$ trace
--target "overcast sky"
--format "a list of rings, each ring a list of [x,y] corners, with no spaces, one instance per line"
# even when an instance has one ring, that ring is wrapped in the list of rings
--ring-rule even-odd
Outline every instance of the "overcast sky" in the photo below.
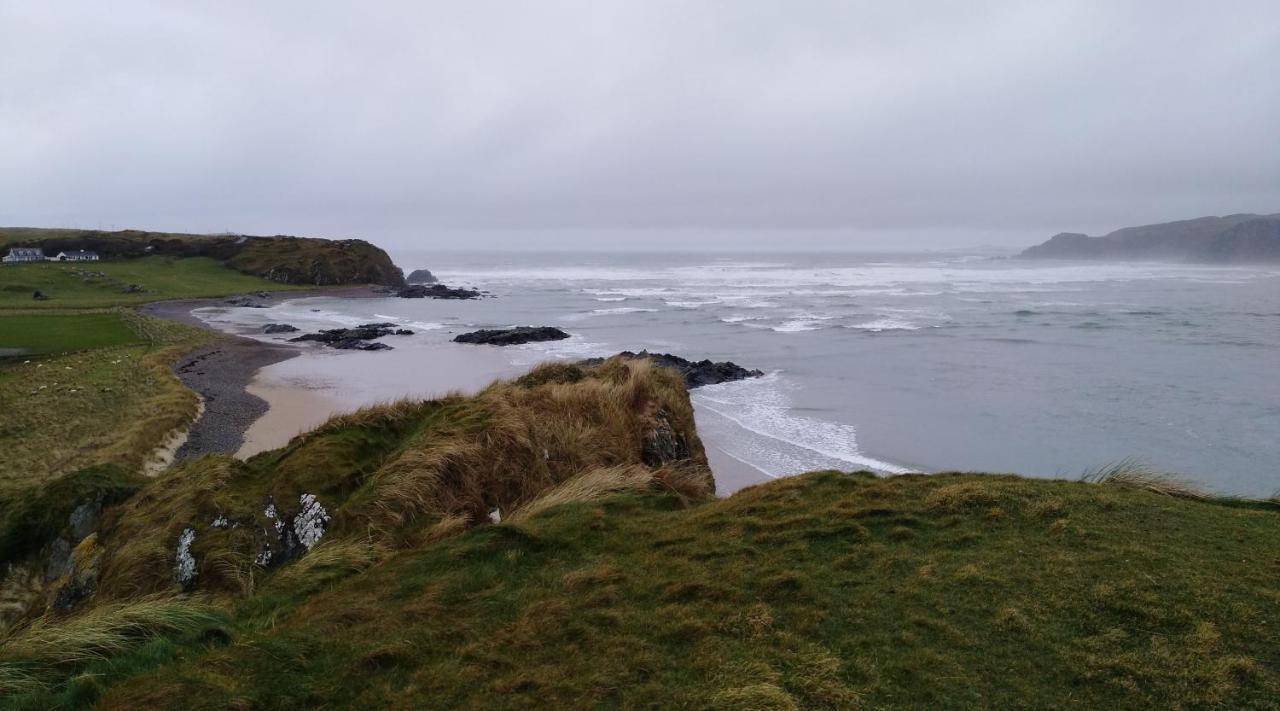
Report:
[[[1035,243],[1057,231],[1102,232],[1125,225],[1210,214],[1280,211],[1280,2],[1047,2],[668,1],[242,2],[0,0],[0,224],[359,236],[397,247],[437,247],[467,235],[467,246],[577,246],[597,243],[599,231],[642,230],[649,246],[686,246],[703,234],[709,246],[873,247]]]

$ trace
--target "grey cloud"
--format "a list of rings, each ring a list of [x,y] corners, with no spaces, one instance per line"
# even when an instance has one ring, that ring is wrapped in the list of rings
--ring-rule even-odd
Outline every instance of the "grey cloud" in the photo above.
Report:
[[[0,2],[0,223],[354,234],[416,247],[473,228],[482,244],[576,245],[590,229],[701,230],[726,244],[748,244],[788,230],[808,230],[810,246],[870,246],[1033,241],[1058,230],[1102,231],[1127,224],[1233,211],[1280,211],[1280,81],[1280,7],[1273,3],[1058,2],[912,3],[852,2],[270,2]]]

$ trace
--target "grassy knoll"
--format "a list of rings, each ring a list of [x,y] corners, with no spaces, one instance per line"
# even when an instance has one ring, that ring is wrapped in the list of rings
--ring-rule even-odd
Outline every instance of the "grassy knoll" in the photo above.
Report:
[[[762,709],[896,707],[1276,708],[1280,693],[1280,510],[1272,503],[1203,499],[1122,474],[1098,484],[976,475],[900,476],[823,472],[772,482],[717,501],[697,476],[704,464],[677,381],[616,360],[589,374],[571,367],[546,368],[477,396],[377,408],[338,420],[248,462],[212,457],[177,467],[113,510],[107,525],[75,550],[99,571],[94,603],[64,621],[45,618],[0,642],[0,687],[12,708],[347,708],[661,707]],[[263,502],[273,501],[272,516],[288,517],[306,492],[317,495],[330,517],[323,540],[301,556],[260,566],[252,561],[275,536]],[[178,595],[173,580],[175,542],[188,526],[194,533],[194,585]],[[688,459],[646,464],[655,449]],[[489,508],[503,511],[502,524],[489,524]]]
[[[303,286],[282,284],[239,272],[207,257],[181,258],[157,257],[75,264],[43,262],[0,266],[0,309],[56,309],[89,308],[134,304],[169,299],[210,297],[264,290],[275,291],[304,288]],[[49,298],[45,301],[33,300],[32,295],[37,289]],[[139,285],[144,291],[130,293],[125,290],[132,285]]]

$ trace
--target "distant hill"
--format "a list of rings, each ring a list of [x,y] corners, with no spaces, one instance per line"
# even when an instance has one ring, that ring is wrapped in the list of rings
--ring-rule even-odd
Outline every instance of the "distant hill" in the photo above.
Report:
[[[1280,215],[1235,214],[1221,217],[1212,216],[1180,221],[1119,229],[1099,238],[1077,233],[1060,233],[1047,241],[1023,251],[1019,257],[1030,258],[1095,260],[1144,260],[1212,263],[1280,262]]]
[[[384,251],[371,243],[357,239],[335,240],[286,236],[204,235],[127,230],[111,232],[91,230],[25,228],[0,228],[0,243],[9,247],[24,246],[42,247],[47,254],[67,250],[84,249],[96,251],[105,259],[124,259],[155,255],[182,257],[211,257],[238,271],[286,284],[311,284],[320,286],[365,283],[400,286],[404,283],[402,272]]]

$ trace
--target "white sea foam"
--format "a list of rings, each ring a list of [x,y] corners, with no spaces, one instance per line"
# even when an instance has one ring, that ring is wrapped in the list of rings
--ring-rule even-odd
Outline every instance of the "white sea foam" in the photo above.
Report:
[[[659,311],[654,308],[634,307],[616,307],[612,308],[602,308],[591,311],[592,314],[603,315],[615,314],[638,313],[650,313]]]
[[[923,326],[906,320],[891,318],[881,318],[863,323],[847,326],[850,328],[874,332],[878,332],[896,330],[919,330]]]
[[[602,296],[594,299],[599,302],[619,302],[628,300],[626,296]]]
[[[823,323],[817,320],[803,319],[797,319],[788,321],[776,326],[771,327],[772,330],[778,332],[800,332],[816,330],[824,327]]]
[[[790,445],[802,451],[772,456],[768,461],[761,461],[761,455],[777,450],[776,446],[762,447],[726,447],[727,452],[761,468],[768,473],[775,476],[797,473],[815,468],[851,465],[891,473],[908,473],[908,469],[866,456],[858,448],[855,428],[851,425],[820,420],[795,414],[792,410],[779,375],[775,372],[764,377],[702,387],[693,392],[695,406],[712,412],[753,434]]]

